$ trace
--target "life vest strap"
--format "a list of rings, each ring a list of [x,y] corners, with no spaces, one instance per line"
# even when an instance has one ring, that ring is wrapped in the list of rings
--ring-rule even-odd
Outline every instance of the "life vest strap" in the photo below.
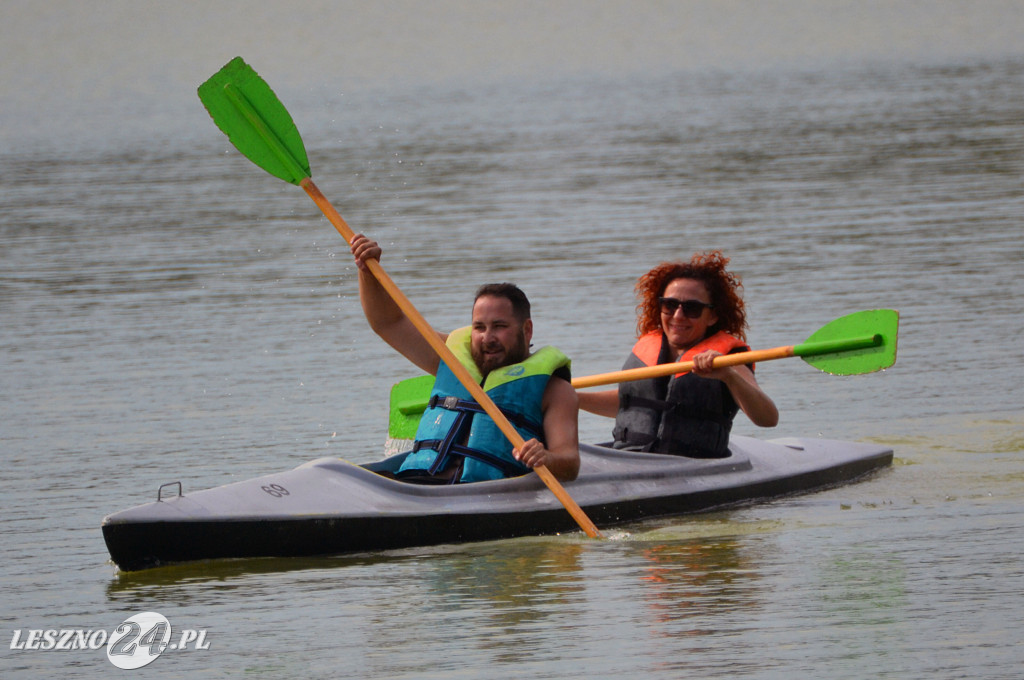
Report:
[[[638,395],[626,394],[620,394],[620,402],[619,409],[638,408],[645,408],[660,411],[669,411],[674,409],[675,405],[663,400],[646,398]]]
[[[452,396],[442,397],[438,395],[432,395],[428,403],[430,408],[438,408],[466,413],[486,413],[485,409],[475,401],[462,399]],[[521,429],[525,430],[533,437],[543,441],[542,426],[521,414],[498,407],[502,414],[514,425]]]
[[[445,468],[444,462],[455,456],[474,459],[499,469],[508,477],[517,476],[522,473],[517,467],[500,457],[492,455],[480,450],[470,448],[462,444],[452,443],[447,446],[444,452],[439,454],[427,472],[432,475]],[[413,446],[413,452],[417,452],[422,449],[440,450],[446,446],[445,440],[424,440],[415,442]]]
[[[641,432],[640,433],[632,432],[627,428],[623,428],[615,433],[616,438],[628,445],[633,446],[637,446],[644,447],[640,450],[646,451],[650,451],[650,445],[657,441],[657,437]]]
[[[464,444],[474,415],[486,412],[477,402],[452,396],[443,397],[435,394],[429,399],[429,407],[455,411],[457,416],[443,439],[417,440],[413,443],[413,453],[425,449],[436,451],[437,455],[427,469],[428,474],[435,475],[448,468],[453,457],[471,458],[501,470],[505,476],[516,476],[523,471],[514,463],[479,449],[469,447]],[[543,435],[538,426],[531,420],[519,414],[499,408],[509,421],[532,436],[543,441]]]

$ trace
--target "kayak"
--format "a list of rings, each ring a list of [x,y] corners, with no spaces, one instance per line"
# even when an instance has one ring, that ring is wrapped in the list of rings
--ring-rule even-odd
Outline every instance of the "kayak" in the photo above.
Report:
[[[535,474],[508,479],[459,485],[427,486],[393,480],[376,472],[397,470],[405,454],[358,466],[338,458],[321,458],[288,470],[197,492],[183,493],[180,481],[160,486],[156,501],[111,514],[102,520],[103,535],[112,560],[121,570],[132,571],[173,563],[209,559],[330,555],[558,533],[579,529],[573,519]],[[597,526],[610,527],[647,518],[691,513],[849,483],[892,463],[893,449],[881,445],[815,438],[757,439],[733,435],[727,459],[696,459],[670,455],[619,451],[602,446],[582,445],[579,477],[563,486]]]

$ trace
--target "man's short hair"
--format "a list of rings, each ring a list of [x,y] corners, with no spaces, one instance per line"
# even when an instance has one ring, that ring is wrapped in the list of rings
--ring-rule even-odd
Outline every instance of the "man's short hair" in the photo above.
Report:
[[[474,300],[474,304],[480,297],[487,296],[504,298],[510,301],[515,317],[521,323],[531,318],[530,302],[524,292],[517,285],[510,283],[491,283],[482,285],[477,291]]]

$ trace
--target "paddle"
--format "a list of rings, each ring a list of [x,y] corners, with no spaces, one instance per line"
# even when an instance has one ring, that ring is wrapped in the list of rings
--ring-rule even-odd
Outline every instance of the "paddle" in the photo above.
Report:
[[[894,310],[881,309],[857,312],[834,320],[822,327],[801,344],[732,354],[716,357],[712,362],[712,367],[724,367],[799,356],[807,363],[824,372],[836,375],[852,375],[869,373],[887,368],[895,363],[898,320],[898,312]],[[571,382],[576,389],[682,373],[692,370],[693,362],[687,361],[618,371],[579,378]]]
[[[236,57],[198,88],[199,97],[215,122],[239,151],[257,165],[276,177],[303,188],[347,242],[351,242],[355,234],[312,181],[309,164],[301,137],[290,115],[266,82],[240,57]],[[495,422],[516,449],[525,443],[522,437],[386,273],[376,259],[365,262],[369,270],[465,388]],[[545,466],[538,466],[533,468],[589,537],[600,537],[600,532]]]
[[[736,365],[799,356],[807,363],[824,372],[837,375],[867,374],[887,368],[895,363],[899,313],[894,310],[880,309],[858,312],[833,320],[812,334],[803,344],[744,352],[716,357],[711,364],[716,367]],[[392,390],[389,435],[394,438],[413,438],[420,414],[425,410],[431,386],[418,377],[396,383]],[[572,379],[572,385],[578,389],[692,371],[693,362],[681,362],[618,371]]]

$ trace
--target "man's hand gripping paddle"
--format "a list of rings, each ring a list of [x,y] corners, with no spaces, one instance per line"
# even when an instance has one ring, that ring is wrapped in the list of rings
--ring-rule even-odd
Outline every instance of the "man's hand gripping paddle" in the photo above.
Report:
[[[276,177],[302,187],[349,244],[355,235],[353,231],[313,183],[304,145],[291,116],[264,80],[240,57],[236,57],[198,88],[199,97],[215,122],[239,151],[257,165]],[[449,368],[510,440],[516,449],[525,443],[522,437],[386,273],[377,260],[368,260],[366,266]],[[545,466],[533,468],[590,538],[602,536],[597,528]]]

